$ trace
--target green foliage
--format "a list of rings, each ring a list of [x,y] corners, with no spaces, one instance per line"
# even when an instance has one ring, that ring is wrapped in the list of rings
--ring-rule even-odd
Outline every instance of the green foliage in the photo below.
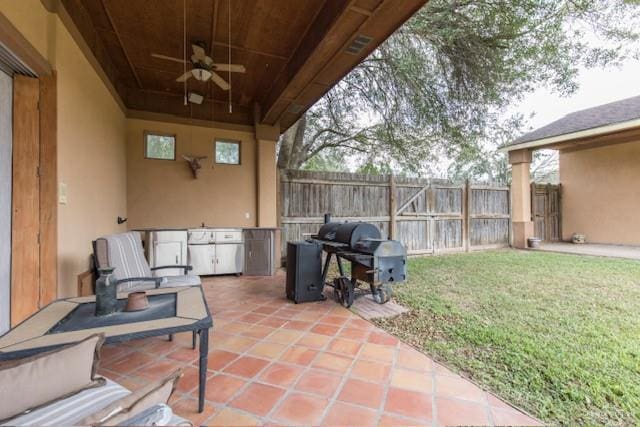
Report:
[[[215,152],[216,159],[216,163],[229,164],[240,164],[240,144],[237,142],[232,142],[216,141],[215,146],[216,154]]]
[[[640,285],[640,264],[636,261],[525,251],[504,250],[478,253],[411,259],[408,266],[408,282],[395,288],[398,301],[411,309],[411,313],[378,323],[382,327],[462,372],[489,389],[551,424],[576,425],[640,425]]]
[[[148,134],[146,144],[146,158],[160,159],[173,160],[175,157],[175,138],[171,136],[156,135]]]
[[[580,66],[596,67],[614,64],[634,52],[640,13],[635,2],[616,0],[432,0],[320,100],[305,116],[304,138],[299,138],[293,146],[286,148],[293,154],[283,167],[297,168],[317,154],[328,151],[359,156],[363,163],[392,164],[395,169],[420,173],[444,156],[462,165],[454,167],[450,174],[486,174],[490,178],[502,176],[505,171],[493,169],[498,161],[488,149],[514,137],[522,127],[523,119],[516,117],[500,120],[506,107],[540,86],[548,86],[562,94],[569,94],[576,89],[576,75]],[[481,164],[467,165],[476,156],[484,156]]]

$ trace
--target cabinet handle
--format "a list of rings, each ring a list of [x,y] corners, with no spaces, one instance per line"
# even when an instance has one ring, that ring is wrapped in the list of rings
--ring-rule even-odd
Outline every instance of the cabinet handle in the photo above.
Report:
[[[177,253],[175,259],[175,264],[178,265],[179,263],[179,256]]]

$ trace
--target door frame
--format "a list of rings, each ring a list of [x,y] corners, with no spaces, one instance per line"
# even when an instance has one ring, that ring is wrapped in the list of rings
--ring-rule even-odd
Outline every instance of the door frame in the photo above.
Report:
[[[16,261],[19,268],[34,268],[37,272],[38,282],[31,285],[36,288],[37,308],[43,307],[57,297],[57,263],[58,259],[57,210],[57,77],[48,61],[22,34],[8,19],[5,15],[0,12],[0,42],[34,75],[38,82],[39,101],[36,107],[38,114],[37,134],[39,139],[38,153],[40,160],[37,170],[39,185],[37,199],[40,207],[38,217],[38,232],[36,236],[16,245],[12,241],[12,254],[22,252],[21,245],[36,246],[38,253],[38,265],[20,266],[21,262],[29,263],[26,259],[12,257],[12,264]],[[11,327],[31,314],[27,312],[14,313],[14,307],[11,306]],[[13,156],[13,177],[20,170],[22,161]],[[13,201],[20,201],[20,197],[31,197],[23,194],[13,194]],[[14,131],[13,142],[13,150],[21,142],[16,140]],[[11,291],[17,286],[12,273]],[[17,233],[12,223],[12,234]],[[13,216],[21,214],[13,212]],[[14,114],[14,124],[16,119]]]

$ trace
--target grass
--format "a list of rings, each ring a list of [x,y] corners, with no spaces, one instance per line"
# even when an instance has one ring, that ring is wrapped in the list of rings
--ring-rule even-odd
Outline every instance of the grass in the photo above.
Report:
[[[529,251],[501,250],[485,252],[411,259],[409,263],[409,281],[395,288],[396,300],[412,309],[408,314],[377,322],[380,326],[465,374],[480,384],[549,423],[575,425],[640,425],[640,262]]]

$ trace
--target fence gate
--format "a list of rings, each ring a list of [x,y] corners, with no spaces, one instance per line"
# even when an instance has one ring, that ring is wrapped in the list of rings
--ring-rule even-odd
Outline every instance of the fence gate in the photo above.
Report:
[[[542,184],[531,183],[531,202],[535,236],[547,241],[557,241],[561,240],[561,229],[560,206],[561,201],[560,190],[560,185]]]

